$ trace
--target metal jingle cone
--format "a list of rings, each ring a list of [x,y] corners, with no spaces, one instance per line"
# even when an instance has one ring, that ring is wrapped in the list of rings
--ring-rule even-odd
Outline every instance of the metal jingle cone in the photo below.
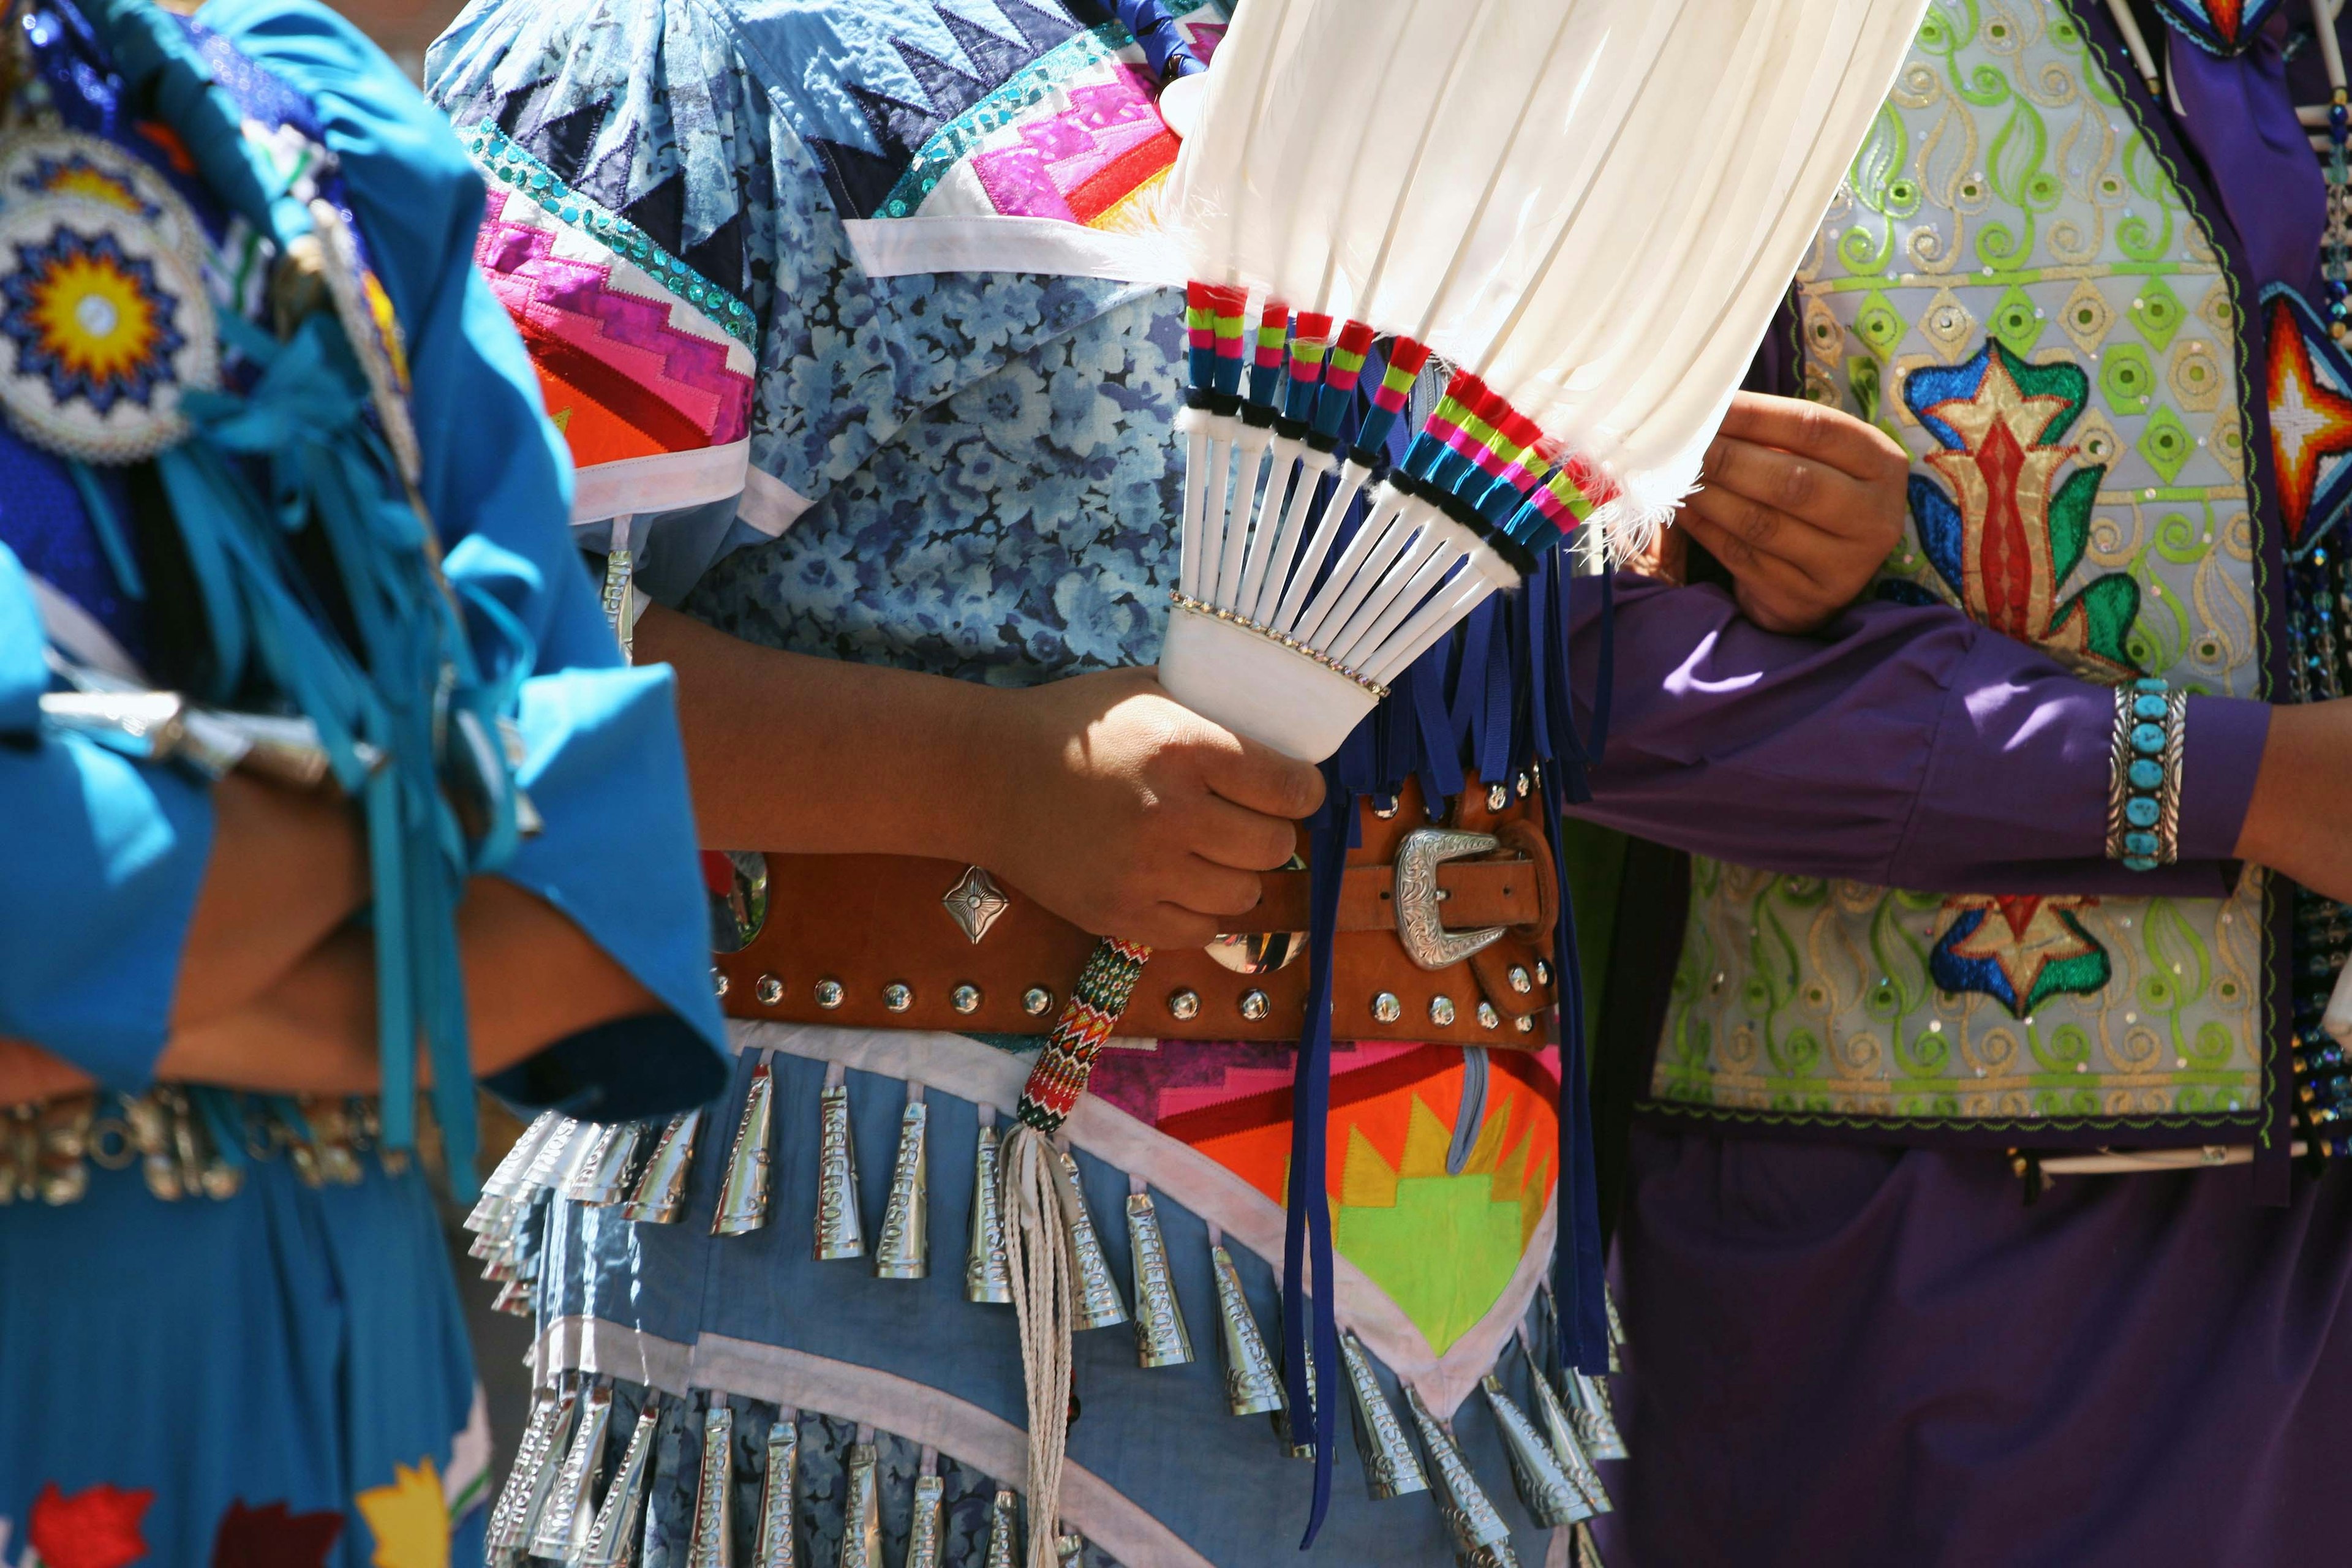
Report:
[[[781,1410],[770,1426],[764,1448],[764,1468],[755,1568],[794,1568],[797,1563],[795,1500],[799,1450],[797,1410],[788,1407]]]
[[[1286,1402],[1278,1367],[1268,1351],[1241,1285],[1233,1258],[1221,1243],[1212,1242],[1212,1260],[1217,1292],[1225,1393],[1230,1413],[1236,1416],[1275,1413],[1283,1410]]]
[[[612,1393],[609,1387],[593,1384],[581,1394],[571,1443],[562,1457],[543,1506],[530,1535],[527,1548],[529,1555],[573,1562],[586,1545],[586,1537],[593,1523],[593,1489],[602,1474],[611,1415]]]
[[[1139,1180],[1126,1200],[1136,1299],[1135,1328],[1139,1362],[1145,1369],[1188,1364],[1195,1358],[1173,1283],[1165,1244],[1152,1199]]]
[[[845,1071],[837,1063],[828,1069],[828,1080],[821,1093],[817,1210],[815,1219],[814,1257],[819,1261],[862,1258],[866,1252],[846,1084],[833,1079],[832,1074]]]
[[[1608,1370],[1612,1375],[1622,1371],[1622,1352],[1626,1342],[1622,1321],[1613,1297],[1604,1284],[1603,1292],[1608,1343]]]
[[[1598,1474],[1583,1448],[1574,1423],[1557,1390],[1530,1356],[1530,1378],[1537,1411],[1553,1451],[1563,1470],[1591,1505],[1594,1514],[1610,1512],[1613,1506]]]
[[[1580,1522],[1571,1531],[1569,1568],[1604,1568],[1597,1542],[1589,1526]]]
[[[1580,1439],[1587,1455],[1595,1461],[1625,1459],[1627,1450],[1614,1419],[1605,1384],[1592,1375],[1570,1369],[1567,1375],[1568,1405]]]
[[[523,1175],[532,1163],[541,1146],[563,1119],[556,1110],[541,1111],[526,1127],[482,1184],[481,1194],[464,1226],[470,1231],[480,1231],[488,1222],[482,1217],[493,1203],[502,1203],[516,1196]]]
[[[529,1319],[535,1315],[532,1300],[532,1281],[518,1279],[508,1279],[501,1284],[492,1301],[492,1310],[508,1315]]]
[[[1054,1178],[1071,1246],[1075,1290],[1073,1330],[1080,1331],[1125,1323],[1129,1319],[1086,1204],[1075,1158],[1066,1150],[1056,1150],[1059,1169]]]
[[[604,1153],[623,1123],[583,1123],[581,1132],[575,1135],[572,1157],[565,1161],[565,1174],[555,1189],[559,1196],[569,1201],[584,1202],[583,1195],[593,1180],[602,1164]]]
[[[594,1155],[565,1190],[565,1197],[592,1206],[604,1207],[621,1203],[630,1194],[630,1184],[642,1149],[646,1128],[642,1122],[615,1123],[606,1129]]]
[[[1077,1568],[1083,1558],[1085,1542],[1082,1537],[1075,1532],[1066,1532],[1057,1536],[1055,1545],[1057,1568]]]
[[[922,1468],[915,1482],[904,1568],[944,1568],[945,1535],[943,1518],[944,1480],[936,1473],[936,1451],[926,1447],[923,1454]]]
[[[578,1407],[579,1390],[566,1387],[558,1395],[551,1419],[542,1430],[541,1441],[528,1456],[519,1451],[513,1475],[521,1481],[521,1489],[498,1545],[518,1556],[525,1553],[538,1529],[540,1517],[548,1501],[570,1441]]]
[[[1481,1384],[1504,1443],[1516,1489],[1526,1509],[1538,1524],[1548,1529],[1572,1524],[1592,1516],[1596,1510],[1525,1412],[1507,1394],[1499,1379],[1490,1372]]]
[[[677,1222],[685,1211],[688,1178],[703,1111],[698,1108],[674,1115],[665,1126],[630,1197],[622,1209],[622,1218],[635,1223],[667,1224]]]
[[[1010,1305],[1013,1297],[1005,1246],[1000,1183],[1000,1145],[995,1132],[993,1108],[982,1105],[975,1148],[973,1193],[964,1290],[969,1302]]]
[[[1376,1501],[1429,1489],[1429,1481],[1357,1335],[1347,1330],[1339,1337],[1343,1361],[1352,1393],[1353,1428],[1370,1497]]]
[[[733,1411],[723,1396],[715,1394],[704,1415],[702,1447],[686,1568],[733,1568],[731,1520]]]
[[[523,1542],[513,1525],[530,1494],[538,1467],[543,1458],[568,1394],[548,1389],[538,1394],[522,1433],[506,1482],[495,1502],[486,1531],[486,1542],[491,1563],[510,1562],[519,1555]]]
[[[920,1097],[921,1085],[909,1084],[909,1099],[903,1110],[901,1129],[885,1213],[876,1246],[875,1269],[877,1279],[920,1280],[928,1277],[928,1174],[927,1139],[928,1108]]]
[[[1406,1398],[1428,1455],[1442,1513],[1455,1539],[1456,1563],[1465,1568],[1501,1568],[1516,1564],[1507,1526],[1475,1479],[1449,1427],[1433,1415],[1414,1387],[1406,1384]]]
[[[728,1152],[719,1195],[710,1228],[714,1237],[741,1235],[762,1227],[767,1223],[773,1125],[773,1076],[770,1061],[764,1055],[754,1066],[733,1142]]]
[[[878,1451],[870,1427],[859,1427],[858,1439],[851,1447],[845,1469],[845,1491],[839,1568],[884,1568],[879,1509],[878,1477]]]
[[[537,1193],[553,1185],[574,1141],[588,1135],[585,1125],[568,1117],[561,1117],[541,1143],[531,1162],[517,1183],[514,1196],[527,1200]]]
[[[1019,1505],[1017,1496],[1011,1488],[1000,1486],[996,1491],[991,1510],[992,1516],[984,1568],[1021,1568]]]
[[[1292,1427],[1288,1396],[1284,1396],[1283,1407],[1267,1416],[1275,1428],[1275,1441],[1282,1445],[1282,1453],[1297,1460],[1311,1460],[1315,1456],[1315,1433],[1297,1431]],[[1315,1366],[1315,1347],[1308,1343],[1305,1352],[1307,1368],[1307,1395],[1314,1401],[1322,1401],[1322,1378]],[[1283,1366],[1278,1355],[1274,1366]]]
[[[467,1228],[473,1233],[467,1247],[467,1257],[487,1261],[496,1257],[513,1227],[517,1205],[506,1199],[485,1196],[467,1216]]]
[[[579,1557],[580,1568],[629,1568],[635,1558],[654,1445],[658,1434],[660,1412],[649,1389],[615,1475],[593,1517],[586,1542]]]

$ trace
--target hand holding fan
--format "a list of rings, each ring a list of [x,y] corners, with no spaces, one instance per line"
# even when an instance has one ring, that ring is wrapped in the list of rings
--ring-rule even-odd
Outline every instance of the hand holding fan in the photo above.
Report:
[[[1926,0],[1245,0],[1218,52],[1169,190],[1170,230],[1188,273],[1189,384],[1180,581],[1159,673],[1168,691],[1205,717],[1302,760],[1328,759],[1409,668],[1491,595],[1509,591],[1581,527],[1598,556],[1633,554],[1670,518],[1916,29]],[[1031,1421],[1032,1564],[1047,1568],[1066,1419],[1069,1300],[1045,1137],[1067,1115],[1148,952],[1106,942],[1034,1072],[1003,1158],[1005,1214],[1030,1244],[1015,1260]],[[1317,1469],[1310,1541],[1327,1501],[1337,1402],[1313,1400],[1303,1357],[1338,1366],[1328,1210],[1314,1179],[1293,1184],[1284,1335],[1296,1426],[1312,1426]],[[1416,380],[1433,357],[1452,368],[1442,397],[1393,467],[1384,456]],[[1296,1108],[1293,1170],[1323,1170],[1318,1097],[1303,1089]],[[1350,440],[1341,438],[1381,339],[1381,376]]]

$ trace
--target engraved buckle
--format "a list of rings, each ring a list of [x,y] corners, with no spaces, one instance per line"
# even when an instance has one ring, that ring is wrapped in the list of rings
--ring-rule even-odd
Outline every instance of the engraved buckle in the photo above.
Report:
[[[1412,831],[1401,842],[1394,861],[1393,892],[1397,931],[1407,955],[1420,968],[1432,972],[1454,966],[1500,940],[1508,928],[1500,926],[1454,931],[1444,924],[1440,904],[1447,895],[1437,886],[1436,868],[1447,861],[1492,853],[1502,847],[1496,836],[1449,828],[1430,827]]]

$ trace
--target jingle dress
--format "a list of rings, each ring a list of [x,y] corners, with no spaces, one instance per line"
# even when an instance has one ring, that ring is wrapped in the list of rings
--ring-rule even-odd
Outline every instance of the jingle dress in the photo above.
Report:
[[[0,1036],[37,1045],[99,1079],[102,1092],[0,1113],[0,1559],[56,1568],[152,1564],[439,1565],[478,1557],[488,1436],[425,1163],[384,1147],[374,1099],[269,1097],[152,1087],[193,905],[213,847],[208,788],[176,763],[149,765],[40,719],[49,654],[168,688],[202,679],[213,631],[173,563],[173,521],[148,465],[71,467],[12,421],[0,428]],[[684,776],[666,671],[625,671],[562,529],[565,470],[513,329],[470,267],[481,186],[438,119],[375,48],[322,8],[295,0],[228,0],[187,23],[145,13],[184,40],[297,196],[316,195],[356,224],[360,278],[385,336],[404,346],[421,464],[418,484],[459,595],[494,595],[534,652],[517,675],[522,784],[542,821],[499,873],[552,903],[640,981],[667,1009],[563,1040],[499,1080],[517,1101],[650,1115],[705,1098],[720,1081]],[[89,197],[118,310],[74,316],[93,335],[128,321],[189,330],[193,309],[143,245],[146,222],[178,222],[221,311],[270,320],[261,289],[272,251],[200,176],[173,124],[154,116],[155,73],[118,75],[104,8],[58,3],[13,8],[5,45],[17,68],[19,132],[0,140],[0,221],[13,222],[62,187]],[[384,427],[361,416],[363,362],[321,370],[299,402],[255,385],[267,325],[250,328],[225,382],[264,432],[251,452],[380,450]],[[0,323],[29,362],[24,289],[72,285],[15,230]]]
[[[1150,659],[1163,626],[1181,468],[1168,437],[1182,396],[1181,326],[1136,210],[1174,152],[1118,26],[999,0],[984,20],[920,3],[792,6],[480,0],[434,48],[427,82],[492,184],[482,265],[520,325],[582,471],[575,518],[583,549],[630,552],[638,589],[742,638],[799,651],[1013,685]],[[710,1109],[677,1221],[635,1223],[614,1206],[555,1202],[528,1248],[539,1283],[548,1469],[578,1447],[572,1403],[607,1397],[590,1496],[641,1495],[640,1562],[681,1568],[725,1499],[737,1562],[773,1563],[769,1458],[791,1442],[791,1542],[803,1562],[844,1562],[844,1514],[873,1502],[885,1553],[901,1560],[922,1495],[944,1525],[923,1563],[983,1562],[996,1484],[1022,1479],[1023,1387],[1010,1310],[966,1302],[961,1268],[981,1109],[1010,1110],[1034,1041],[759,1023],[736,1026],[736,1082]],[[1611,820],[1813,872],[1969,887],[1992,865],[2097,868],[2111,703],[2043,657],[1937,606],[1868,605],[1825,644],[1764,637],[1722,595],[1624,580],[1616,607],[1621,683],[1609,762],[1591,781]],[[1209,1231],[1221,1231],[1256,1322],[1274,1324],[1293,1052],[1280,1046],[1174,1046],[1106,1053],[1069,1133],[1114,1276],[1132,1279],[1120,1212],[1132,1178],[1150,1186],[1196,1360],[1142,1370],[1128,1333],[1081,1333],[1064,1519],[1091,1565],[1287,1562],[1307,1513],[1306,1475],[1265,1427],[1225,1413]],[[1545,1346],[1538,1287],[1555,1231],[1555,1056],[1342,1043],[1335,1051],[1329,1191],[1343,1267],[1339,1315],[1361,1332],[1392,1410],[1401,1373],[1454,1428],[1518,1562],[1566,1561],[1570,1532],[1538,1531],[1518,1504],[1479,1374],[1526,1386],[1519,1326]],[[928,1107],[929,1278],[877,1279],[869,1262],[813,1261],[825,1088],[844,1088],[866,1226],[881,1215],[911,1083]],[[2195,721],[2242,742],[2195,754],[2180,882],[2215,889],[2249,791],[2265,710],[2215,698]],[[1333,1562],[1436,1563],[1455,1543],[1428,1499],[1368,1502],[1349,1454],[1317,1551]],[[724,1156],[764,1065],[775,1131],[764,1225],[714,1239]],[[1999,852],[1910,832],[1916,817],[1968,812],[1997,827]],[[518,1556],[548,1488],[519,1468],[502,1562]],[[1197,47],[1214,47],[1213,14],[1176,6]],[[1572,662],[1589,675],[1598,632],[1582,606]],[[732,1449],[714,1466],[702,1454],[714,1408]],[[2048,780],[2041,795],[1991,787],[2017,775]]]

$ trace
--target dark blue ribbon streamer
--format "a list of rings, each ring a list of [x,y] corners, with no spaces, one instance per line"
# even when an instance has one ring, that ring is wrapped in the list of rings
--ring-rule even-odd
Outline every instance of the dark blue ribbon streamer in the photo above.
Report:
[[[1328,1510],[1339,1411],[1345,1383],[1335,1318],[1336,1288],[1330,1208],[1327,1185],[1333,942],[1347,853],[1355,822],[1354,799],[1328,767],[1326,805],[1310,824],[1310,889],[1312,921],[1307,1027],[1300,1042],[1294,1091],[1283,1292],[1284,1373],[1293,1430],[1310,1427],[1315,1444],[1313,1498],[1301,1551],[1311,1545]],[[1311,1342],[1319,1387],[1309,1387],[1305,1349]]]

